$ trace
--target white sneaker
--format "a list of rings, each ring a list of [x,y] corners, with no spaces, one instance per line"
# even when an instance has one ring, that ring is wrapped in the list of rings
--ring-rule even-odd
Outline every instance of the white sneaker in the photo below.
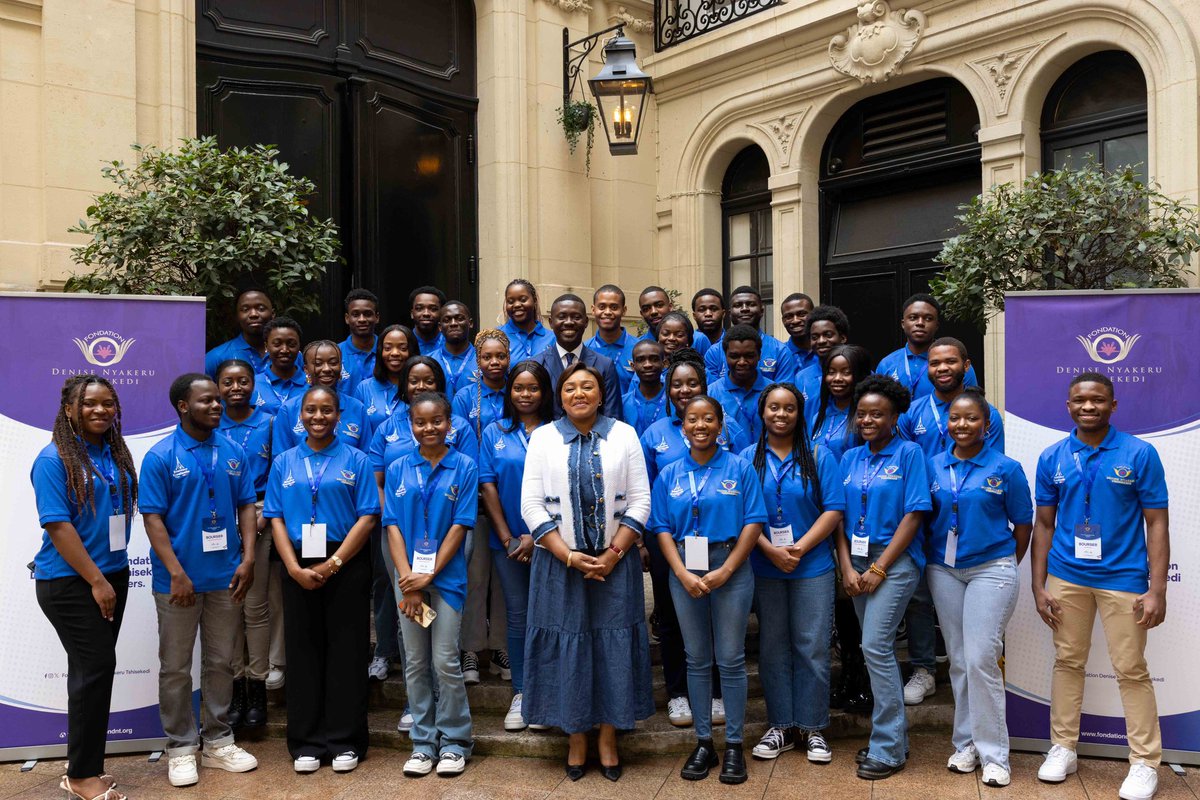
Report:
[[[522,714],[522,694],[518,693],[513,697],[508,711],[504,720],[504,729],[507,731],[519,731],[525,729],[527,726]]]
[[[668,712],[668,718],[671,724],[678,727],[687,727],[693,725],[693,717],[689,701],[687,697],[677,697],[669,699],[667,708]]]
[[[530,723],[527,728],[531,731],[547,731],[551,729],[551,726]]]
[[[369,664],[368,673],[369,679],[382,682],[388,678],[389,670],[388,661],[385,657],[374,656]]]
[[[1008,786],[1010,782],[1010,774],[1008,770],[997,764],[990,763],[983,766],[982,781],[985,785],[998,788]]]
[[[1131,765],[1128,775],[1120,787],[1119,796],[1122,800],[1150,800],[1156,792],[1158,784],[1157,770],[1140,761]]]
[[[722,699],[717,698],[712,700],[711,711],[711,724],[716,725],[723,725],[726,721],[726,716],[724,704]]]
[[[319,770],[321,762],[318,758],[311,756],[302,756],[295,759],[293,764],[295,773],[311,773]]]
[[[461,774],[465,769],[466,760],[462,755],[452,752],[448,752],[440,755],[436,768],[436,772],[438,776],[452,776]]]
[[[1050,783],[1060,783],[1066,780],[1067,775],[1077,773],[1077,756],[1075,751],[1060,745],[1053,745],[1047,755],[1037,774],[1039,780]]]
[[[203,749],[201,757],[201,766],[219,768],[229,772],[238,773],[254,770],[258,765],[258,761],[254,756],[235,744],[231,743],[213,750]]]
[[[427,754],[418,752],[414,752],[405,763],[403,767],[403,772],[406,776],[415,777],[419,777],[429,774],[433,768],[433,759]]]
[[[168,778],[171,785],[177,787],[189,786],[198,783],[198,773],[196,759],[194,753],[170,758],[168,768]]]
[[[958,750],[948,759],[947,768],[953,772],[965,774],[973,773],[977,768],[979,764],[978,753],[976,747],[972,744],[968,744],[965,748]]]
[[[347,751],[336,756],[332,762],[332,769],[336,772],[349,772],[353,770],[357,767],[359,760],[357,755],[351,751]]]
[[[480,677],[478,659],[476,653],[471,651],[464,651],[461,656],[461,662],[464,684],[468,686],[480,684]]]
[[[903,696],[905,705],[918,705],[926,698],[934,694],[936,689],[936,683],[933,674],[925,668],[917,667],[903,689]]]
[[[266,688],[269,690],[277,690],[283,688],[285,684],[285,671],[281,668],[272,667],[269,671],[266,680]]]
[[[406,706],[397,724],[397,731],[401,733],[406,733],[410,732],[414,724],[414,719],[410,709]]]

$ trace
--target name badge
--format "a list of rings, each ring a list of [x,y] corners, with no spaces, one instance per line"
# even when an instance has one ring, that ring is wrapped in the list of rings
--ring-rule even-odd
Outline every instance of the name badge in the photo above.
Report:
[[[326,554],[326,524],[322,523],[302,524],[302,558],[311,559],[324,558]]]
[[[126,514],[117,514],[109,516],[109,542],[110,552],[120,552],[127,550],[126,531]]]
[[[685,568],[690,571],[700,571],[705,572],[709,571],[709,561],[708,538],[703,536],[688,536],[684,538],[685,550]]]
[[[203,553],[223,551],[227,549],[227,539],[226,530],[223,526],[219,528],[211,525],[206,525],[203,530],[202,534],[203,538]]]
[[[781,527],[769,526],[770,540],[773,546],[784,548],[792,546],[795,543],[792,530],[792,526],[789,524]]]
[[[436,552],[430,551],[418,551],[414,553],[412,568],[413,572],[420,574],[434,574],[436,558]]]
[[[956,529],[951,528],[948,532],[943,563],[947,566],[952,568],[955,567],[956,561],[957,541],[958,537]]]
[[[1075,558],[1081,560],[1089,560],[1098,561],[1102,559],[1102,551],[1101,528],[1099,524],[1077,524],[1074,531],[1075,541]]]
[[[864,557],[868,556],[869,550],[869,536],[864,532],[857,532],[852,535],[851,544],[851,556],[857,556]]]

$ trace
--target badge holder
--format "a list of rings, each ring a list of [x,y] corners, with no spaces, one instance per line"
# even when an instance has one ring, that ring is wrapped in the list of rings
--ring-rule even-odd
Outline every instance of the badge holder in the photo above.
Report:
[[[127,550],[126,529],[126,520],[127,518],[125,514],[115,514],[108,517],[108,527],[110,552],[120,552]]]
[[[867,557],[869,553],[869,536],[865,530],[865,520],[860,518],[858,525],[851,538],[851,555],[857,557]]]
[[[436,562],[436,551],[430,550],[419,550],[414,553],[412,565],[412,572],[420,574],[434,575]]]
[[[203,553],[224,551],[227,549],[227,538],[226,527],[222,519],[218,517],[210,517],[202,527],[203,545]]]
[[[1074,530],[1075,550],[1075,558],[1081,560],[1098,561],[1102,560],[1102,551],[1101,528],[1099,524],[1086,522],[1076,525]]]
[[[783,548],[788,548],[795,544],[792,526],[788,524],[777,526],[769,526],[769,530],[770,540],[773,546]]]
[[[956,564],[957,546],[958,533],[956,527],[952,527],[948,531],[944,557],[943,562],[947,567],[954,568]]]
[[[319,559],[326,557],[326,523],[321,523],[302,524],[302,559]]]
[[[684,538],[685,554],[685,569],[692,571],[709,572],[709,558],[708,537],[693,535]]]

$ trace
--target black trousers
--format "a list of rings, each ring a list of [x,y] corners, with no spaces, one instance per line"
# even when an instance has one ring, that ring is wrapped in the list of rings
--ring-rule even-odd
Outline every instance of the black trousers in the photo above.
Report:
[[[368,672],[372,569],[368,544],[320,588],[307,591],[284,572],[282,589],[287,666],[286,698],[288,747],[293,759],[305,756],[328,759],[349,751],[364,759],[368,743]],[[299,560],[302,567],[320,563],[323,559]],[[331,543],[330,554],[337,549]]]
[[[113,622],[103,619],[92,594],[91,586],[79,576],[36,581],[36,597],[43,612],[54,628],[67,654],[68,672],[68,761],[67,776],[73,779],[91,778],[103,774],[107,733],[116,661],[116,644],[126,605],[128,591],[129,569],[125,568],[105,576],[116,594]]]
[[[650,561],[650,571],[660,648],[660,654],[666,692],[669,698],[688,697],[686,655],[682,636],[669,586],[671,569],[659,546],[658,534],[647,533],[644,538]],[[714,659],[712,687],[714,699],[722,699],[722,693],[717,666]]]

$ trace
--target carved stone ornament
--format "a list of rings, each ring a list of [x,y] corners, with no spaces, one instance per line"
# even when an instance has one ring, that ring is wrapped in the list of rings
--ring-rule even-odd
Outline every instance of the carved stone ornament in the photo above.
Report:
[[[857,5],[858,24],[833,37],[829,45],[829,54],[833,67],[841,73],[857,78],[863,83],[883,82],[900,71],[900,65],[917,44],[926,26],[926,17],[921,11],[901,9],[893,11],[885,0],[868,0]]]
[[[592,10],[592,6],[585,0],[543,0],[549,4],[559,8],[569,13],[588,13]]]
[[[996,101],[996,117],[1007,115],[1013,88],[1027,65],[1056,36],[1021,47],[1011,48],[1006,51],[984,58],[968,61],[968,66],[980,76],[991,91]]]
[[[635,16],[624,6],[618,6],[616,13],[609,17],[611,24],[621,24],[625,25],[628,31],[638,33],[648,33],[654,30],[654,24],[652,20],[644,19]]]
[[[786,168],[790,162],[792,148],[801,122],[809,109],[806,108],[798,112],[788,113],[778,117],[751,123],[752,126],[762,131],[772,138],[778,147],[780,157],[778,162],[780,169]]]

